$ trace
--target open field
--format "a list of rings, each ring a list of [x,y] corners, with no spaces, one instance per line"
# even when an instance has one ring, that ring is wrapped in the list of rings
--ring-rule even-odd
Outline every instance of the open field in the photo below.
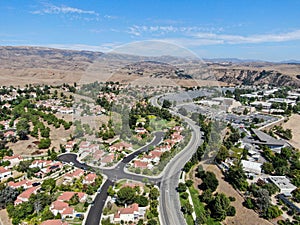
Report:
[[[293,114],[286,123],[283,124],[283,128],[286,129],[291,129],[293,137],[289,142],[294,147],[298,149],[300,149],[300,115],[298,114]]]
[[[219,182],[219,185],[217,189],[217,192],[223,193],[229,196],[235,197],[236,200],[231,204],[236,208],[236,215],[233,217],[227,217],[223,224],[226,225],[232,224],[237,225],[270,225],[272,224],[268,221],[261,218],[252,210],[245,208],[242,204],[244,200],[232,186],[224,180],[224,177],[222,173],[219,168],[215,165],[209,164],[203,164],[203,167],[205,171],[209,171],[214,172]]]

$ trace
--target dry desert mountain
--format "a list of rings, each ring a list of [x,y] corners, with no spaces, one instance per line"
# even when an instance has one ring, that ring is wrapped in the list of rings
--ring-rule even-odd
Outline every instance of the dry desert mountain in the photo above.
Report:
[[[276,63],[256,61],[216,60],[203,60],[173,57],[169,56],[153,57],[147,57],[130,55],[105,53],[88,51],[82,51],[66,50],[37,47],[18,47],[2,46],[0,49],[0,85],[9,85],[42,84],[55,84],[79,82],[80,83],[86,83],[94,81],[110,81],[131,82],[139,80],[143,83],[148,82],[148,83],[155,82],[168,84],[173,83],[184,85],[200,85],[227,85],[246,84],[250,85],[267,84],[273,84],[279,86],[287,85],[296,87],[300,87],[300,64],[296,63]]]

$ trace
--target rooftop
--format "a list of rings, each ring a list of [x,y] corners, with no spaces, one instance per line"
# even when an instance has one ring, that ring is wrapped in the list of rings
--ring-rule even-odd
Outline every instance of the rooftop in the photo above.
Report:
[[[270,176],[269,178],[278,188],[283,189],[296,189],[297,187],[292,184],[289,179],[285,176]]]

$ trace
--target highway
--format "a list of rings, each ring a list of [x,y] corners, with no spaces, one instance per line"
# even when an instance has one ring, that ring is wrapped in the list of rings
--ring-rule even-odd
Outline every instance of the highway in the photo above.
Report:
[[[190,159],[193,154],[197,149],[197,148],[202,142],[200,130],[200,127],[196,125],[194,121],[175,112],[170,110],[170,112],[177,116],[178,116],[187,122],[189,126],[192,130],[192,134],[191,139],[188,144],[180,153],[175,156],[165,169],[163,176],[161,180],[160,190],[159,209],[161,221],[160,221],[162,225],[182,225],[187,224],[182,213],[179,199],[179,195],[176,189],[180,178],[181,170],[184,166]],[[151,104],[155,106],[160,107],[157,101],[160,96],[157,96],[150,99]]]

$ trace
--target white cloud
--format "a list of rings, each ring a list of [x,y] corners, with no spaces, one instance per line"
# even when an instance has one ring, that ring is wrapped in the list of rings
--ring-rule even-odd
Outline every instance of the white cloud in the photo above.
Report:
[[[195,40],[196,39],[201,39],[218,40],[223,42],[221,43],[234,44],[255,43],[277,42],[283,42],[287,41],[300,40],[300,30],[296,30],[294,31],[285,33],[271,34],[259,34],[246,36],[238,35],[217,34],[213,33],[198,33],[194,35]]]
[[[167,34],[170,33],[179,33],[187,35],[190,35],[191,33],[200,32],[200,31],[204,32],[212,32],[210,31],[218,32],[223,30],[222,26],[218,28],[214,27],[208,27],[188,26],[172,26],[174,25],[162,26],[157,25],[153,26],[147,26],[143,25],[143,26],[138,25],[134,25],[128,28],[128,33],[132,34],[136,36],[141,36],[142,34],[161,35]]]
[[[44,4],[44,8],[40,10],[33,11],[30,13],[35,14],[43,15],[46,14],[86,14],[91,15],[98,16],[100,15],[96,12],[92,10],[85,10],[68,6],[63,5],[59,6],[54,5],[50,4]]]
[[[70,50],[84,50],[91,51],[104,52],[108,52],[114,49],[120,45],[120,43],[113,42],[111,43],[104,43],[100,45],[94,45],[76,44],[55,44],[37,45],[30,45],[33,46],[39,46],[51,48],[65,49]]]

